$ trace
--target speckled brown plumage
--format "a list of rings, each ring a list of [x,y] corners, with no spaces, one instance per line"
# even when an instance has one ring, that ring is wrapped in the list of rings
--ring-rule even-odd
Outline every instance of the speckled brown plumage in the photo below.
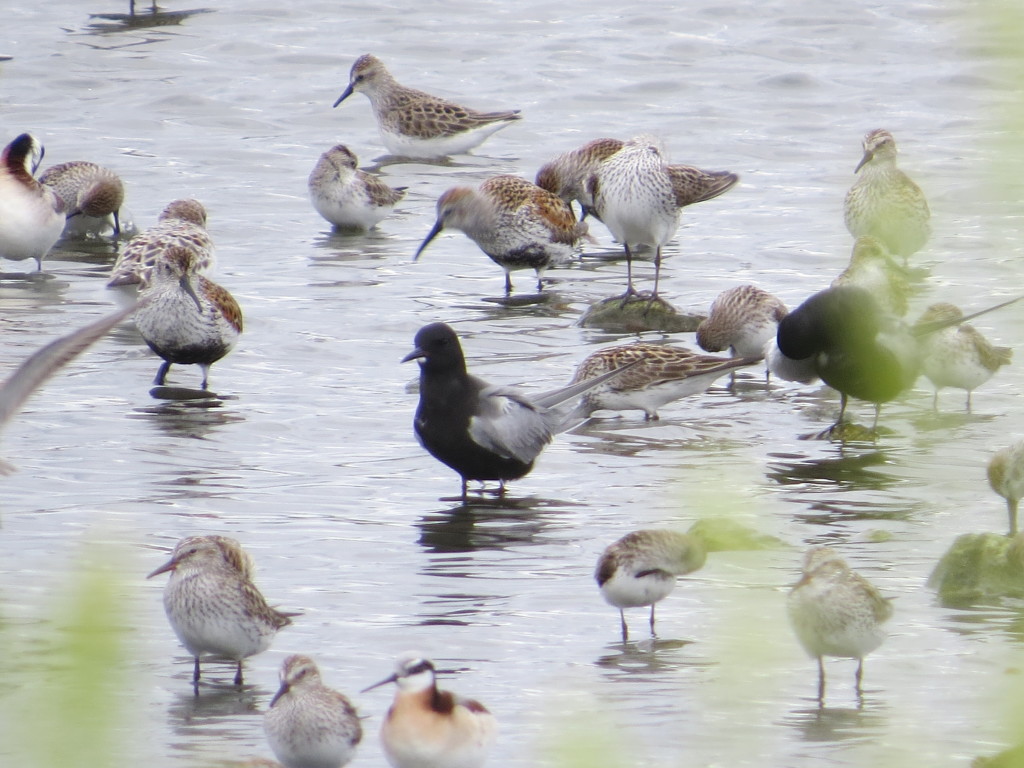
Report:
[[[517,176],[500,175],[489,178],[477,188],[455,187],[442,194],[437,203],[437,221],[415,254],[416,259],[431,241],[446,227],[460,229],[506,272],[506,294],[512,290],[510,271],[529,268],[536,270],[538,291],[542,289],[541,275],[549,266],[565,262],[573,256],[577,242],[588,233],[586,224],[576,220],[569,205],[555,195]]]
[[[480,112],[399,84],[376,56],[365,54],[357,59],[350,72],[349,85],[335,103],[335,108],[353,92],[362,92],[369,98],[383,143],[392,154],[417,158],[429,158],[463,153],[479,145],[491,134],[520,118],[519,110]]]
[[[214,261],[214,248],[212,240],[206,230],[206,210],[199,201],[192,199],[181,199],[171,202],[161,213],[157,225],[141,233],[129,241],[117,258],[108,281],[108,287],[127,286],[143,286],[147,283],[154,265],[172,248],[184,248],[193,252],[196,270],[206,271],[212,268]]]

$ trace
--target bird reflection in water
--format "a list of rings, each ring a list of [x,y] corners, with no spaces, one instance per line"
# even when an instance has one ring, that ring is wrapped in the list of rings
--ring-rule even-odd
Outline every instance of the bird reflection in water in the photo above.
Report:
[[[502,550],[515,546],[538,543],[537,537],[545,532],[559,513],[563,513],[568,504],[530,497],[513,499],[507,497],[503,500],[483,498],[437,511],[421,518],[417,524],[421,532],[419,543],[425,550],[435,553],[448,553]]]
[[[223,408],[225,398],[210,397],[199,399],[172,400],[149,407],[134,409],[130,417],[146,419],[168,435],[174,437],[205,438],[213,431],[228,424],[244,421],[244,417],[236,412]]]

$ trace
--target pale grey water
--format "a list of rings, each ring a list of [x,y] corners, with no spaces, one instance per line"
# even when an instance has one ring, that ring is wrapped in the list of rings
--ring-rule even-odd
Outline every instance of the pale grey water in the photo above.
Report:
[[[220,0],[179,25],[124,29],[88,15],[125,11],[127,3],[53,1],[7,9],[0,86],[2,141],[31,130],[47,144],[46,164],[91,159],[121,172],[136,223],[145,228],[174,197],[197,196],[207,207],[220,263],[215,277],[242,303],[248,327],[237,350],[213,368],[211,387],[236,398],[207,411],[163,405],[147,395],[158,361],[129,330],[119,330],[44,388],[4,434],[3,455],[21,470],[2,481],[0,612],[13,647],[28,643],[86,540],[110,541],[127,559],[123,596],[133,648],[124,695],[134,716],[122,733],[127,763],[177,767],[269,756],[259,724],[285,653],[309,652],[370,719],[357,766],[385,766],[375,735],[391,692],[355,693],[389,673],[395,654],[413,647],[460,671],[444,684],[489,704],[502,724],[492,766],[558,765],[558,744],[587,744],[593,765],[960,765],[1007,742],[999,698],[1019,657],[1019,619],[1012,607],[962,612],[940,607],[923,583],[939,556],[960,532],[1005,529],[1005,508],[984,481],[987,456],[1022,432],[1020,360],[976,393],[974,415],[964,415],[960,394],[946,391],[937,417],[926,384],[882,412],[890,434],[869,448],[800,440],[828,424],[838,403],[819,387],[776,386],[767,395],[756,379],[666,408],[655,425],[628,414],[558,438],[505,504],[463,509],[446,501],[458,479],[418,448],[411,434],[413,366],[399,364],[419,326],[440,319],[456,325],[474,371],[492,380],[542,389],[567,381],[575,363],[610,336],[575,325],[588,303],[621,290],[623,265],[597,262],[554,271],[549,304],[506,309],[482,299],[501,295],[502,272],[458,232],[440,237],[416,264],[410,256],[433,222],[433,203],[443,189],[505,171],[531,176],[551,156],[597,136],[657,135],[674,161],[738,171],[742,186],[688,211],[663,274],[664,294],[682,309],[705,310],[719,290],[754,281],[794,306],[844,268],[851,244],[840,213],[865,130],[887,126],[899,141],[903,166],[924,187],[933,208],[935,237],[913,261],[929,274],[911,313],[938,299],[976,308],[1019,291],[1018,213],[987,182],[998,124],[993,107],[1020,97],[991,71],[977,6],[803,2],[473,3],[351,5]],[[520,107],[526,118],[452,166],[388,165],[385,178],[410,190],[398,213],[366,237],[333,236],[305,198],[305,179],[319,153],[340,140],[369,165],[383,153],[366,99],[358,95],[332,111],[356,55],[377,53],[402,82],[483,108]],[[162,579],[142,580],[178,538],[203,531],[234,535],[257,557],[260,586],[273,603],[305,612],[265,654],[249,661],[247,691],[208,687],[194,700],[187,661],[161,613]],[[659,644],[620,645],[616,612],[603,604],[590,575],[600,549],[635,527],[678,526],[725,510],[793,549],[758,553],[716,553],[659,608]],[[891,637],[867,662],[865,705],[857,709],[850,661],[831,662],[828,707],[814,706],[815,669],[786,627],[783,598],[807,543],[832,542],[897,602]],[[4,371],[55,336],[109,310],[106,249],[70,246],[49,256],[45,280],[0,282]],[[1013,308],[975,323],[994,340],[1015,346],[1024,336],[1022,311]],[[14,691],[0,706],[17,708],[24,675],[1,671]],[[6,666],[34,668],[33,658],[8,654]],[[194,385],[199,373],[184,367],[172,381]],[[635,611],[633,633],[644,639],[644,611]],[[595,224],[603,250],[612,240]]]

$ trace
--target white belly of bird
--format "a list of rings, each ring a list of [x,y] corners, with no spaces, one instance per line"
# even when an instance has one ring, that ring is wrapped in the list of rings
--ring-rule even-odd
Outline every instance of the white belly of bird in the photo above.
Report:
[[[639,607],[651,605],[663,599],[673,591],[676,581],[675,577],[659,572],[637,578],[633,573],[620,568],[614,575],[601,586],[602,595],[609,604],[619,608]]]
[[[0,197],[0,256],[13,260],[40,258],[47,253],[60,236],[64,228],[65,216],[53,210],[49,195],[44,197],[17,184],[7,183],[2,186]]]

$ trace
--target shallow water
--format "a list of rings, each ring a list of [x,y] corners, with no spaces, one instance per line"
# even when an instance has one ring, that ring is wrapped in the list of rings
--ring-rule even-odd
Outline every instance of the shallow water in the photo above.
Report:
[[[556,440],[504,503],[447,503],[459,480],[417,447],[411,431],[415,366],[399,364],[420,325],[442,319],[457,327],[474,372],[494,381],[543,390],[567,381],[576,362],[616,337],[576,325],[588,303],[622,290],[622,262],[593,260],[551,271],[546,303],[502,307],[502,272],[460,233],[444,233],[415,264],[410,257],[432,225],[434,201],[445,188],[507,171],[531,176],[551,156],[597,136],[657,135],[674,161],[737,171],[743,183],[725,196],[687,210],[663,272],[663,294],[682,310],[705,311],[718,291],[753,281],[795,306],[845,267],[851,243],[840,209],[867,129],[892,129],[906,169],[930,197],[935,233],[914,262],[926,274],[910,315],[939,299],[974,309],[1016,294],[1020,284],[1018,214],[989,183],[1000,106],[1020,96],[990,67],[982,18],[938,2],[899,9],[809,2],[647,3],[634,9],[606,2],[342,6],[225,1],[151,25],[89,16],[127,11],[123,4],[55,1],[8,10],[0,83],[5,141],[27,129],[44,140],[49,164],[90,158],[122,173],[135,223],[142,229],[175,197],[195,196],[207,206],[219,261],[216,277],[244,307],[247,328],[238,349],[212,369],[211,387],[229,398],[214,407],[159,402],[147,394],[158,362],[130,327],[117,330],[44,388],[3,435],[3,455],[20,469],[2,481],[2,615],[27,636],[88,537],[112,542],[130,559],[122,596],[134,646],[125,694],[136,716],[123,732],[125,754],[148,765],[187,766],[270,755],[259,724],[284,654],[307,652],[369,718],[358,765],[385,766],[375,735],[390,693],[354,693],[388,674],[397,653],[416,647],[452,670],[444,684],[489,704],[502,724],[492,766],[554,765],[566,741],[601,748],[592,724],[612,726],[601,765],[705,765],[877,765],[883,759],[954,766],[1006,743],[997,707],[1022,634],[1013,608],[943,609],[923,583],[940,555],[960,532],[1005,529],[1005,507],[984,481],[987,456],[1021,432],[1019,361],[975,393],[973,414],[948,390],[935,415],[927,383],[882,411],[886,434],[873,446],[804,440],[834,419],[838,400],[822,388],[762,384],[758,374],[663,410],[661,422],[645,424],[635,414],[592,422]],[[343,141],[369,166],[383,154],[366,98],[357,95],[332,111],[353,59],[368,50],[382,57],[400,81],[483,108],[521,107],[526,118],[450,164],[384,164],[385,179],[410,190],[396,215],[365,236],[333,235],[306,200],[305,179],[321,151]],[[226,667],[194,698],[188,680],[192,668],[162,616],[161,579],[143,580],[179,537],[202,532],[235,535],[258,560],[260,587],[274,604],[304,612],[267,653],[249,661],[246,691],[233,690]],[[852,691],[853,662],[831,661],[827,708],[815,704],[815,672],[784,621],[784,599],[806,544],[831,542],[897,602],[889,641],[868,659],[863,706]],[[600,550],[631,529],[689,523],[724,513],[791,546],[781,551],[715,553],[658,608],[658,642],[647,641],[642,610],[629,617],[638,642],[622,646],[615,611],[603,603],[590,575]],[[107,312],[110,247],[63,242],[46,261],[42,278],[0,280],[4,371],[61,332]],[[1013,346],[1024,337],[1023,311],[1017,306],[974,322],[990,339]],[[170,383],[194,386],[199,372],[175,367]],[[600,251],[615,247],[606,230],[594,224]]]

